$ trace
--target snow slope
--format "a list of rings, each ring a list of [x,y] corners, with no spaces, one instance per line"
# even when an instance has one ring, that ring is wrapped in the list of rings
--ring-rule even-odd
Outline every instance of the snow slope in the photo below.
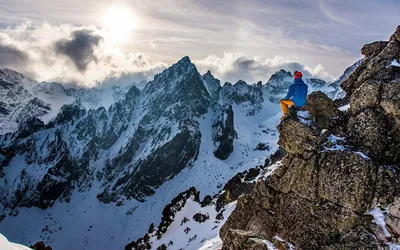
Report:
[[[0,235],[0,244],[1,250],[28,250],[31,248],[28,248],[22,245],[14,243],[8,241],[6,237],[4,237],[1,233]]]
[[[129,89],[128,87],[123,88],[118,86],[105,86],[105,87],[85,89],[81,88],[82,89],[70,89],[66,90],[68,95],[77,99],[78,99],[87,110],[92,109],[96,109],[100,107],[104,107],[107,109],[113,104],[117,102],[122,100],[125,96]]]

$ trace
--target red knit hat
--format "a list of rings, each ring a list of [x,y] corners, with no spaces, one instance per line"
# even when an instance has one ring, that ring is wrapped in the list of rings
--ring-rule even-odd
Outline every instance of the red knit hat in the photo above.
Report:
[[[294,77],[295,79],[300,78],[303,76],[302,73],[303,72],[297,71],[294,72]]]

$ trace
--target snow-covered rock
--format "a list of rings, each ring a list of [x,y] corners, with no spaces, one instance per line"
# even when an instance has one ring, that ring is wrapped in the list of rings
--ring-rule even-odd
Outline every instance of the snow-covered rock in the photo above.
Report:
[[[65,89],[61,84],[54,82],[45,82],[39,83],[15,71],[7,69],[2,69],[0,73],[0,134],[4,134],[14,132],[23,124],[30,119],[35,118],[42,120],[45,124],[49,123],[61,110],[62,106],[71,104],[78,101],[88,110],[103,107],[107,109],[113,104],[123,100],[130,88],[115,86],[107,86],[99,88],[85,89]],[[147,84],[142,81],[142,85]]]
[[[395,59],[391,62],[391,66],[400,67],[400,63]]]
[[[113,85],[115,86],[109,86],[98,88],[90,88],[84,89],[85,88],[75,89],[70,89],[66,90],[67,95],[79,100],[82,104],[87,110],[92,109],[96,109],[102,107],[107,109],[113,104],[124,99],[126,93],[128,92],[129,88],[125,88]],[[135,84],[131,86],[136,86]]]

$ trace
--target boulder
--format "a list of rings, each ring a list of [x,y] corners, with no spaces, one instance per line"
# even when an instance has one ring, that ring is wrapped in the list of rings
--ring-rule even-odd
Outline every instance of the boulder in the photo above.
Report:
[[[301,155],[307,151],[312,151],[317,150],[321,142],[321,137],[319,137],[320,131],[309,126],[295,119],[289,117],[286,119],[278,126],[278,130],[280,134],[278,145],[283,148],[289,153],[297,155]]]
[[[318,128],[325,129],[330,128],[333,124],[334,118],[338,116],[340,112],[335,104],[327,95],[320,91],[316,91],[308,95],[307,99],[307,103],[305,108],[309,113],[315,122],[315,124]]]
[[[364,45],[361,50],[361,54],[368,57],[369,56],[376,55],[378,54],[387,46],[388,42],[382,41],[378,41],[368,44]]]

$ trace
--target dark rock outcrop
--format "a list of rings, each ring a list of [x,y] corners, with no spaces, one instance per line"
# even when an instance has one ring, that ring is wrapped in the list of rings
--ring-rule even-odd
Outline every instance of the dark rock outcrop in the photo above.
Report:
[[[234,128],[234,113],[231,105],[227,105],[222,109],[223,115],[222,113],[220,119],[215,121],[213,125],[213,129],[216,130],[216,133],[214,141],[218,146],[214,152],[214,156],[222,160],[227,159],[234,150],[233,141],[237,138],[237,134]]]
[[[264,166],[258,166],[237,174],[226,183],[222,190],[217,199],[216,206],[217,211],[220,211],[225,205],[238,199],[241,195],[248,194],[253,190],[256,183],[255,181],[266,168],[275,163],[283,158],[284,153],[282,149],[278,149],[276,152],[266,159]]]
[[[168,228],[174,220],[175,215],[184,207],[188,199],[192,196],[195,201],[200,203],[199,196],[199,192],[196,188],[192,187],[186,191],[181,193],[171,201],[171,203],[166,206],[163,211],[161,221],[157,228],[149,226],[152,230],[149,229],[149,233],[152,233],[156,235],[159,240],[166,232]],[[140,250],[151,249],[152,246],[149,242],[149,236],[147,233],[145,236],[137,240],[130,243],[125,246],[125,250],[130,250],[135,249]]]
[[[377,42],[364,46],[362,53],[366,56],[360,65],[348,79],[342,83],[342,87],[350,97],[351,105],[350,111],[351,116],[347,125],[347,129],[349,132],[349,139],[355,144],[363,148],[367,155],[375,160],[388,164],[393,164],[400,161],[400,72],[400,67],[391,66],[391,62],[400,58],[400,25],[388,42]]]
[[[282,165],[271,175],[266,178],[260,178],[251,193],[240,197],[235,210],[221,229],[220,235],[224,242],[223,249],[263,249],[261,245],[255,243],[264,240],[272,241],[278,236],[294,244],[297,249],[379,249],[381,244],[390,241],[397,242],[400,238],[399,182],[398,178],[400,159],[400,139],[398,118],[398,89],[400,85],[400,69],[389,66],[393,58],[400,58],[400,26],[389,42],[378,42],[363,47],[363,53],[366,57],[354,72],[342,85],[350,99],[351,110],[344,113],[339,111],[334,102],[321,92],[315,92],[309,95],[305,111],[299,111],[292,108],[287,116],[278,127],[280,133],[279,144],[287,153],[282,161]],[[385,215],[386,228],[382,228],[372,222],[373,218],[367,213],[378,206],[383,208],[390,207]],[[390,237],[382,231],[387,229],[390,233]]]
[[[199,222],[197,223],[202,223],[209,219],[209,215],[200,213],[196,213],[193,217],[194,221]]]
[[[49,246],[46,246],[44,242],[42,241],[36,243],[35,244],[30,246],[30,248],[32,248],[34,250],[51,250],[53,249]]]

